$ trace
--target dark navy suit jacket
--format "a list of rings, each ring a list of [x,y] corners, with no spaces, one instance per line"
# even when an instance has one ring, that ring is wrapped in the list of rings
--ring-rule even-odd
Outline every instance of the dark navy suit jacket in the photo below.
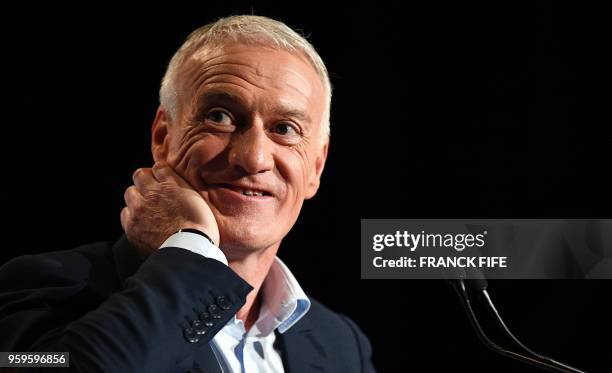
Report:
[[[0,267],[0,351],[70,351],[70,372],[221,372],[209,342],[241,307],[252,287],[222,263],[179,248],[167,247],[142,260],[124,236],[115,244],[103,242],[82,246],[76,249],[15,258]],[[313,299],[308,313],[283,334],[277,333],[277,346],[281,353],[285,371],[291,373],[338,372],[343,373],[374,372],[369,341],[351,320],[330,310]],[[208,312],[212,326],[204,329],[204,335],[199,335],[189,328],[203,312]]]

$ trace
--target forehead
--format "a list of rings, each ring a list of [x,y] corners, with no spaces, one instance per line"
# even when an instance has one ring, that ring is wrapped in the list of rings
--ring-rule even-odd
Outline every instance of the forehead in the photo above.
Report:
[[[212,48],[203,48],[192,55],[188,60],[193,69],[220,71],[226,69],[230,72],[242,69],[244,73],[271,80],[277,79],[295,85],[316,85],[315,82],[320,83],[318,76],[306,58],[297,52],[293,53],[264,46],[237,44],[231,44]]]
[[[249,96],[254,99],[264,97],[271,100],[284,101],[284,104],[292,103],[310,111],[322,111],[325,96],[322,83],[319,76],[306,57],[299,54],[263,46],[256,46],[240,44],[231,44],[213,48],[205,47],[195,53],[185,61],[180,72],[180,77],[182,88],[192,95],[193,101],[208,89],[219,88],[231,91],[235,94]]]

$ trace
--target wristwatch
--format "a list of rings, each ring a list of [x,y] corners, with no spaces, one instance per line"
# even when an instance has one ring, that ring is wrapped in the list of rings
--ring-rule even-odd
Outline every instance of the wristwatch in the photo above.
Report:
[[[213,245],[215,245],[215,244],[211,238],[205,233],[197,229],[191,228],[183,228],[181,229],[180,229],[176,232],[175,233],[185,232],[197,234],[204,237],[205,238]]]

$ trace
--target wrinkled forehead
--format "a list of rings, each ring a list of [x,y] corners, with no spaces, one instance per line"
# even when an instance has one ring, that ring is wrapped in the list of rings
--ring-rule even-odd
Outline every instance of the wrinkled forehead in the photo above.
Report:
[[[213,72],[230,73],[241,70],[248,75],[272,81],[291,83],[291,85],[301,85],[310,89],[314,89],[321,85],[318,75],[306,57],[300,52],[290,52],[263,45],[250,45],[235,43],[217,46],[206,46],[201,48],[186,59],[180,71],[183,78],[187,83],[191,79],[197,80],[201,75],[212,74]]]
[[[217,46],[206,46],[201,48],[186,59],[178,71],[177,84],[179,95],[194,100],[193,96],[205,84],[224,80],[241,84],[240,80],[247,84],[251,84],[260,88],[271,88],[286,92],[292,96],[304,99],[314,104],[325,97],[323,85],[319,76],[307,57],[298,52],[290,52],[263,45],[249,45],[234,43]]]

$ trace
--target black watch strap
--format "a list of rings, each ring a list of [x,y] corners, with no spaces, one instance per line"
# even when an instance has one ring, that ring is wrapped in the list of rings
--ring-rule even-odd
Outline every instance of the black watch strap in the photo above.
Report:
[[[205,238],[213,245],[215,245],[215,244],[211,238],[205,233],[197,229],[191,228],[182,228],[184,229],[180,229],[175,233],[185,232],[197,234],[204,237]]]

